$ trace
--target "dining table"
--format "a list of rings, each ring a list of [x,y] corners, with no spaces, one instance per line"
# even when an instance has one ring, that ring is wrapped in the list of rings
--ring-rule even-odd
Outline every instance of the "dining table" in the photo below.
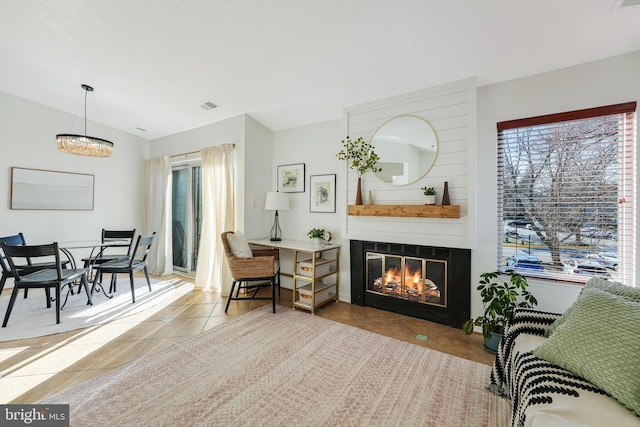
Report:
[[[77,262],[72,250],[89,250],[89,254],[83,267],[88,269],[87,279],[91,281],[91,277],[96,260],[101,256],[108,247],[127,245],[131,242],[124,240],[111,240],[107,241],[97,240],[79,240],[77,241],[68,241],[58,242],[59,249],[69,261],[70,266],[74,269],[78,268]],[[108,298],[114,297],[107,292],[99,281],[95,280],[91,288],[91,294],[93,295],[94,291],[100,292]],[[74,295],[73,286],[70,286],[63,303],[62,308],[66,304],[69,294]]]

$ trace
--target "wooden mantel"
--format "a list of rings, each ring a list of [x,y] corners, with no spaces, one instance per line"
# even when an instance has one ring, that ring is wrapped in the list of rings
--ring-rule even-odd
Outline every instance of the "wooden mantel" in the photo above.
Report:
[[[348,215],[353,216],[376,216],[399,217],[443,218],[460,218],[460,205],[348,205]]]

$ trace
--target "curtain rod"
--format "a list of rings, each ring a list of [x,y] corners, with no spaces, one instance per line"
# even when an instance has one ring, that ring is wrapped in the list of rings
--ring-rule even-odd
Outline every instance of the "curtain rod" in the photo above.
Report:
[[[181,153],[169,156],[171,157],[171,158],[183,156],[187,156],[193,154],[199,154],[200,152],[200,150],[195,151],[182,153]],[[237,144],[233,143],[233,147],[235,150],[236,145]]]

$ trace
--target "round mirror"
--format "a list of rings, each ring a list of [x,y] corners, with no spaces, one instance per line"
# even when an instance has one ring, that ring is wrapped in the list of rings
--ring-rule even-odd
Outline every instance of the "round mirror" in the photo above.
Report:
[[[393,185],[404,185],[412,183],[420,179],[430,170],[436,159],[438,148],[438,144],[435,132],[428,122],[416,116],[399,116],[388,121],[379,128],[374,135],[371,142],[380,158],[376,166],[382,169],[374,174],[383,181]]]

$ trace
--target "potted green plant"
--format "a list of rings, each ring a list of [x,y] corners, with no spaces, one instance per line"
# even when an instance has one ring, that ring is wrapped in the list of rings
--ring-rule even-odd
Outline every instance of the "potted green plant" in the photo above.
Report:
[[[358,179],[357,184],[356,205],[362,205],[361,184],[361,176],[368,171],[377,172],[382,169],[375,167],[380,155],[376,154],[373,146],[365,141],[362,137],[359,137],[353,142],[348,135],[346,139],[341,141],[343,148],[336,156],[341,160],[345,160],[349,161],[349,168],[356,170]]]
[[[426,187],[420,187],[423,192],[425,196],[425,205],[435,205],[436,201],[436,192],[434,187],[428,187],[424,186]]]
[[[325,234],[325,230],[320,228],[313,228],[307,233],[308,237],[312,239],[313,240],[315,244],[320,244],[323,239]]]
[[[485,314],[474,319],[470,319],[463,323],[462,329],[469,336],[473,331],[475,326],[481,326],[483,331],[485,350],[495,353],[507,323],[516,308],[533,308],[537,303],[536,298],[527,290],[528,283],[525,277],[511,269],[504,272],[494,272],[482,273],[477,289],[481,295]]]

